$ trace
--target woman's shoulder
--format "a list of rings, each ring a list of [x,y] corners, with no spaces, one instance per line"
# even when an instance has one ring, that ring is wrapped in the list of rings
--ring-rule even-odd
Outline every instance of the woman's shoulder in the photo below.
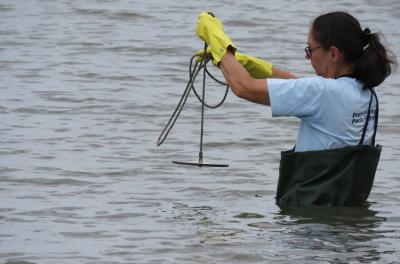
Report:
[[[298,93],[304,96],[313,96],[317,94],[327,96],[332,96],[336,94],[340,94],[344,95],[348,93],[360,93],[362,90],[362,85],[358,81],[353,78],[349,78],[347,77],[335,79],[333,78],[327,78],[319,76],[313,76],[309,77],[303,77],[296,79],[268,79],[268,85],[272,93],[275,90],[280,93],[282,93],[287,90],[287,92],[294,93]]]
[[[298,86],[314,86],[323,85],[326,81],[328,79],[318,76],[313,76],[311,77],[300,77],[296,79],[282,79],[272,78],[268,79],[268,83],[271,84],[283,85]]]
[[[338,92],[343,93],[355,93],[353,92],[359,93],[363,91],[362,84],[362,83],[358,81],[354,78],[349,77],[331,78],[327,78],[319,76],[315,76],[311,77],[307,77],[301,78],[302,80],[301,82],[305,84],[309,84],[310,86],[314,86],[332,93]]]

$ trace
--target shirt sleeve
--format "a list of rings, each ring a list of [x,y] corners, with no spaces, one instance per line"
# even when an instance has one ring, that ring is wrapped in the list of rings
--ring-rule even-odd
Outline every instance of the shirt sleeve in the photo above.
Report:
[[[291,80],[283,79],[267,79],[272,116],[276,117],[281,116],[295,116],[301,118],[312,116],[316,114],[320,108],[323,94],[325,89],[324,79],[320,77],[308,77],[310,78],[290,79]]]

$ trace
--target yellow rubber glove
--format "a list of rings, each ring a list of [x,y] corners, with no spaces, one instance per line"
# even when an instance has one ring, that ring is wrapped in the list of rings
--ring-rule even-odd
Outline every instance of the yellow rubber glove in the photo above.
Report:
[[[254,57],[239,52],[235,52],[235,57],[238,61],[249,73],[253,78],[260,79],[268,78],[272,76],[272,65],[270,62]],[[204,53],[204,49],[200,50],[199,50],[194,54],[197,56],[196,59],[197,62],[203,60]],[[206,56],[210,56],[212,57],[211,49],[207,47]],[[214,65],[218,65],[217,64],[214,59],[212,62]]]
[[[236,50],[236,48],[229,37],[225,33],[221,21],[217,18],[205,12],[201,12],[199,16],[197,24],[196,31],[197,36],[209,45],[212,56],[215,64],[218,65],[222,58],[226,53],[229,47],[234,53]]]
[[[203,49],[196,51],[195,56],[197,57],[195,58],[196,62],[199,62],[203,60],[204,58],[204,49]],[[208,59],[212,59],[212,61],[213,65],[217,66],[217,64],[213,59],[213,58],[211,54],[211,49],[208,45],[206,52],[206,58]]]

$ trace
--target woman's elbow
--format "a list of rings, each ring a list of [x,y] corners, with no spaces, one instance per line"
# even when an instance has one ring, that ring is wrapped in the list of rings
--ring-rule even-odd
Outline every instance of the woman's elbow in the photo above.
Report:
[[[246,99],[246,96],[247,92],[244,87],[239,85],[235,85],[235,87],[236,88],[232,89],[234,93],[236,96],[241,98]]]
[[[233,81],[232,82],[230,85],[235,95],[241,98],[247,99],[246,98],[249,92],[249,82],[238,79]]]
[[[231,87],[236,96],[237,96],[243,99],[257,103],[266,105],[270,106],[270,102],[269,95],[266,80],[264,79],[253,79],[251,78],[247,80],[234,82]]]

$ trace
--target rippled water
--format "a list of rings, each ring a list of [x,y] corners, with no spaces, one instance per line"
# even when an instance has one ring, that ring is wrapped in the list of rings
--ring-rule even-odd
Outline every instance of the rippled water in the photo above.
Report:
[[[314,17],[326,11],[345,10],[352,12],[373,31],[384,32],[389,49],[400,54],[400,3],[396,1],[272,1],[130,1],[92,0],[69,1],[31,0],[21,1],[1,0],[0,5],[0,190],[0,261],[6,263],[204,263],[397,263],[400,256],[400,190],[399,170],[400,136],[399,72],[394,73],[377,91],[382,105],[378,142],[384,147],[368,208],[281,211],[274,202],[280,151],[291,147],[295,140],[297,120],[290,118],[271,119],[270,109],[238,99],[230,93],[225,104],[219,110],[206,110],[204,162],[229,163],[229,168],[201,168],[172,165],[171,160],[196,161],[198,153],[200,106],[192,95],[179,120],[164,145],[156,148],[156,140],[178,101],[188,77],[187,71],[189,58],[203,44],[195,37],[194,29],[198,13],[205,10],[214,11],[224,22],[226,30],[242,51],[271,60],[275,64],[304,76],[313,75],[312,69],[303,53],[309,24]],[[216,103],[223,96],[223,89],[209,82],[208,100]]]

